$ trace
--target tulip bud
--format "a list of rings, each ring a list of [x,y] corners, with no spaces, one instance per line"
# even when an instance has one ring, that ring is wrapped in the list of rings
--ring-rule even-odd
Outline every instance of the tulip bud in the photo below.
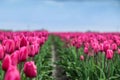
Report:
[[[44,36],[43,38],[42,36],[40,40],[42,40],[40,42],[40,46],[42,46],[44,44],[45,40]]]
[[[9,40],[5,40],[3,46],[4,44],[5,50],[7,53],[12,53],[15,49],[15,42],[11,39],[7,39]]]
[[[118,54],[120,54],[120,49],[118,49]]]
[[[11,64],[11,60],[10,55],[6,54],[5,58],[3,60],[2,65],[2,69],[5,71],[7,71],[9,67]]]
[[[99,49],[99,45],[96,43],[92,46],[95,53],[98,53]]]
[[[117,50],[117,46],[114,42],[112,45],[112,49],[113,51]]]
[[[23,36],[20,43],[20,47],[27,46],[28,44],[27,39]]]
[[[18,49],[20,48],[20,38],[18,36],[14,36],[15,48]]]
[[[84,44],[85,47],[89,47],[89,43],[87,42],[85,43]]]
[[[0,45],[0,60],[2,60],[4,56],[4,47]]]
[[[104,50],[103,45],[104,44],[100,43],[99,48],[100,51],[103,51]]]
[[[88,48],[86,46],[84,49],[84,53],[87,54],[88,54]]]
[[[80,57],[80,60],[84,60],[84,56],[82,54]]]
[[[27,54],[31,57],[34,57],[35,55],[35,49],[34,45],[30,45],[32,46],[29,46],[29,54]]]
[[[113,57],[113,51],[109,49],[108,49],[106,53],[106,58],[108,59],[112,59]]]
[[[5,74],[4,80],[21,80],[20,77],[20,73],[17,68],[16,66],[10,66],[6,73]]]
[[[32,78],[37,76],[37,68],[33,61],[29,61],[31,62],[26,62],[24,65],[24,72],[26,76]]]
[[[116,40],[117,46],[120,46],[120,40]]]
[[[27,61],[26,60],[28,57],[28,47],[24,47],[26,46],[20,48],[19,57],[19,62],[23,61]]]
[[[18,59],[19,51],[14,51],[16,52],[12,53],[11,57],[12,65],[17,66],[18,62]]]
[[[34,44],[35,50],[35,54],[38,54],[40,49],[38,48],[40,48],[39,45],[40,44]]]
[[[104,43],[104,49],[105,53],[109,48],[110,50],[110,44],[108,43]]]
[[[78,43],[74,45],[76,46],[75,47],[78,49],[80,48],[81,44],[82,43]]]

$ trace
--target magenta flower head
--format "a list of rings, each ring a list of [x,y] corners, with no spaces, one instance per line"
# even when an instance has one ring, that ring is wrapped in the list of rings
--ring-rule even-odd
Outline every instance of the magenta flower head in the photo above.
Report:
[[[104,46],[103,44],[104,48],[105,53],[109,48],[110,50],[110,44],[108,42],[104,42]]]
[[[117,44],[113,43],[112,45],[112,49],[113,51],[117,50]]]
[[[19,49],[20,47],[20,37],[19,36],[15,36],[13,37],[15,44],[15,49]]]
[[[104,50],[103,45],[104,44],[100,43],[99,48],[100,51],[102,52]]]
[[[84,49],[84,53],[87,54],[88,54],[88,48],[86,46]]]
[[[80,57],[80,60],[84,60],[84,56],[82,54]]]
[[[15,43],[12,39],[8,39],[8,40],[3,41],[3,44],[5,48],[5,52],[10,53],[10,55],[13,51],[14,53],[15,47]]]
[[[1,61],[4,57],[4,48],[1,44],[0,46],[0,59]]]
[[[11,56],[9,57],[11,57],[12,65],[17,66],[18,62],[19,55],[19,51],[18,50],[14,52],[13,52]]]
[[[28,44],[28,43],[27,39],[23,36],[20,43],[20,47],[27,46]]]
[[[95,53],[98,53],[99,49],[99,47],[98,43],[94,43],[92,46]]]
[[[108,49],[106,53],[106,57],[108,60],[112,59],[114,54],[112,50]]]
[[[120,49],[118,47],[118,53],[120,56]]]
[[[28,47],[24,47],[26,46],[20,48],[19,57],[19,62],[21,62],[26,61],[26,60],[28,57]]]
[[[5,71],[9,70],[8,69],[11,64],[11,60],[10,55],[6,54],[6,55],[2,62],[2,69]]]
[[[85,43],[84,44],[85,47],[89,47],[89,43],[87,42]]]
[[[35,54],[38,54],[40,49],[40,48],[39,44],[35,43],[37,44],[34,44],[35,52]]]
[[[20,77],[20,73],[16,66],[13,66],[11,65],[5,74],[4,79],[5,80],[21,80]]]
[[[33,61],[29,61],[31,62],[26,62],[24,65],[24,72],[26,76],[32,78],[37,76],[37,68]]]
[[[30,45],[29,48],[29,54],[27,54],[31,57],[34,57],[35,55],[35,49],[34,45]]]

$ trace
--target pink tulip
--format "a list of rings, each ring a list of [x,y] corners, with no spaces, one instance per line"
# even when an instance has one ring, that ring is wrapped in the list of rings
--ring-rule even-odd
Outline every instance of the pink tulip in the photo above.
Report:
[[[1,61],[4,57],[4,47],[0,45],[0,59]]]
[[[39,53],[39,48],[40,48],[38,43],[35,43],[30,46],[31,50],[29,51],[31,56],[33,55],[34,56]]]
[[[6,52],[11,54],[15,49],[15,43],[12,39],[8,39],[8,40],[3,41],[3,46],[4,44],[5,50]]]
[[[12,65],[17,66],[18,62],[19,51],[14,51],[16,52],[12,53],[11,57]]]
[[[109,48],[110,50],[110,44],[106,42],[105,44],[104,42],[104,49],[105,53]]]
[[[41,47],[44,43],[45,42],[45,38],[43,37],[41,37],[39,43],[40,41],[39,45],[40,44]]]
[[[87,42],[85,43],[84,44],[85,47],[89,47],[89,43]]]
[[[16,66],[10,66],[5,74],[4,80],[21,80],[20,77],[20,73]]]
[[[113,57],[113,51],[109,49],[108,49],[106,53],[106,58],[108,59],[112,59]]]
[[[81,47],[81,43],[77,43],[75,46],[77,49]]]
[[[80,57],[80,60],[84,60],[84,56],[82,54]]]
[[[84,53],[87,54],[88,54],[88,48],[86,46],[84,49]]]
[[[92,46],[95,53],[98,53],[99,49],[99,47],[98,43],[94,43],[94,45]]]
[[[10,55],[6,54],[6,55],[2,62],[2,69],[5,71],[9,70],[8,69],[11,64],[11,60]]]
[[[24,47],[26,46],[20,48],[19,57],[19,62],[23,61],[27,61],[26,60],[28,57],[28,47]]]
[[[28,44],[28,43],[27,39],[23,36],[20,43],[20,47],[27,46]]]
[[[112,49],[113,51],[117,50],[117,46],[114,42],[112,45]]]
[[[104,50],[103,45],[104,44],[100,43],[99,48],[100,51],[103,51]]]
[[[26,62],[24,65],[24,72],[26,76],[32,78],[37,76],[37,68],[33,61],[29,61],[31,62]]]
[[[30,45],[32,46],[29,46],[29,54],[27,54],[31,57],[34,57],[35,55],[35,49],[34,45]]]
[[[118,49],[118,54],[120,54],[120,49]]]
[[[35,52],[35,54],[38,54],[40,49],[40,48],[39,44],[35,43],[37,44],[34,44]]]
[[[120,40],[116,40],[117,46],[120,46]]]
[[[20,37],[18,36],[14,36],[15,48],[18,49],[20,48]]]

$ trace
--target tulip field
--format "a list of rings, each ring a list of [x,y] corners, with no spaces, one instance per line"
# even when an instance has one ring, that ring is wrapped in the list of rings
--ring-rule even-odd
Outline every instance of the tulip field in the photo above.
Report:
[[[96,32],[50,32],[43,30],[39,31],[0,31],[0,67],[0,80],[120,80],[120,33],[106,32],[102,33]]]

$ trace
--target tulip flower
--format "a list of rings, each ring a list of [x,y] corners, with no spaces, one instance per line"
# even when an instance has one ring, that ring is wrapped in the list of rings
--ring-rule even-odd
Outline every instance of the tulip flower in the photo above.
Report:
[[[105,42],[103,46],[104,46],[104,51],[106,52],[109,48],[110,50],[110,44],[106,42]]]
[[[20,77],[20,73],[16,66],[10,66],[5,74],[4,79],[5,80],[21,80]]]
[[[103,45],[104,44],[100,43],[99,48],[100,51],[102,52],[104,50]]]
[[[27,39],[23,36],[20,43],[20,47],[27,46],[28,44],[28,43]]]
[[[113,51],[109,49],[108,49],[106,53],[106,57],[108,60],[113,58]]]
[[[99,49],[99,47],[98,43],[94,43],[93,48],[94,52],[97,53],[98,53]]]
[[[31,57],[34,57],[35,55],[35,49],[34,45],[30,45],[32,46],[29,46],[29,54],[27,54]]]
[[[8,40],[3,41],[3,46],[4,44],[5,50],[6,52],[11,54],[15,49],[15,43],[12,39],[8,39]]]
[[[120,49],[118,49],[118,54],[120,54]]]
[[[1,44],[0,46],[0,59],[1,61],[4,57],[4,48]]]
[[[9,67],[11,64],[11,60],[10,55],[6,54],[5,57],[2,62],[2,69],[5,71],[7,71]]]
[[[11,59],[12,65],[17,66],[18,62],[19,51],[18,50],[16,51],[13,53],[12,52]]]
[[[117,44],[117,46],[120,46],[120,40],[116,40]]]
[[[45,40],[44,36],[43,38],[42,36],[40,40],[42,40],[40,42],[40,46],[42,46],[44,44]]]
[[[20,38],[21,37],[17,36],[12,37],[14,38],[15,46],[16,49],[19,49],[20,47]]]
[[[19,57],[19,62],[21,62],[26,61],[26,60],[28,57],[28,47],[24,47],[26,46],[20,48]]]
[[[84,49],[84,53],[87,54],[88,54],[88,48],[86,46]]]
[[[35,43],[37,44],[34,44],[35,52],[35,54],[38,54],[40,49],[40,48],[39,44]]]
[[[85,43],[84,44],[85,47],[89,47],[89,43],[87,42]]]
[[[24,69],[23,69],[26,76],[32,78],[37,76],[37,68],[33,61],[29,61],[31,62],[26,62],[24,65]]]
[[[117,46],[114,42],[112,45],[112,49],[113,51],[117,50]]]
[[[80,60],[84,60],[84,56],[82,54],[80,57]]]

